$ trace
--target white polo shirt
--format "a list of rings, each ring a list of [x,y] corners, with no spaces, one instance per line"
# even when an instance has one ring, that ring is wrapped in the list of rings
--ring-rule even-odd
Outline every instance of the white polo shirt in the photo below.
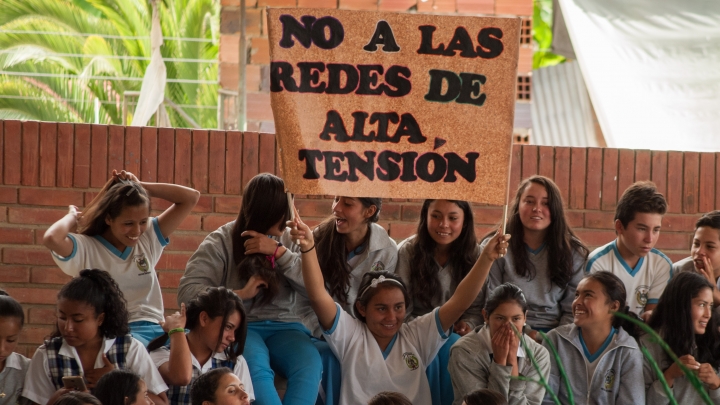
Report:
[[[657,249],[652,249],[645,257],[641,257],[635,267],[631,268],[622,257],[617,247],[617,239],[591,252],[586,267],[586,273],[601,271],[610,271],[621,279],[625,286],[627,294],[627,304],[631,310],[639,315],[643,312],[646,304],[656,304],[672,276],[672,263],[669,258]]]
[[[22,396],[38,404],[45,404],[56,391],[55,387],[51,379],[46,349],[44,345],[38,348],[31,361],[25,380]],[[146,384],[148,391],[156,395],[165,392],[168,388],[151,359],[144,346],[133,338],[126,355],[126,369],[134,372],[140,376]],[[60,355],[74,358],[80,369],[80,376],[84,375],[80,358],[74,346],[68,345],[64,339],[58,353]],[[105,339],[103,350],[98,352],[95,363],[94,368],[104,368],[102,353],[108,353],[115,342],[115,338]]]
[[[18,403],[18,400],[22,392],[26,373],[31,360],[13,351],[5,360],[5,367],[0,373],[0,405],[14,405]]]
[[[375,394],[384,391],[400,392],[407,396],[414,405],[431,405],[431,393],[425,370],[448,338],[450,331],[442,332],[437,307],[434,311],[403,324],[384,352],[380,348],[375,338],[365,324],[344,311],[337,303],[337,314],[333,326],[328,330],[323,332],[331,349],[341,363],[342,375],[342,383],[340,397],[340,405],[366,404]]]
[[[170,242],[161,233],[157,218],[151,218],[151,224],[140,237],[135,247],[126,246],[125,250],[121,252],[100,235],[88,236],[80,234],[68,234],[73,242],[73,252],[67,257],[62,257],[53,252],[53,259],[63,272],[73,277],[77,276],[82,269],[98,269],[107,271],[118,284],[127,302],[127,309],[129,313],[129,322],[144,321],[159,323],[164,320],[164,310],[161,291],[155,268],[164,248]]]
[[[249,369],[245,359],[242,355],[237,358],[233,372],[240,380],[243,384],[248,395],[250,401],[255,401],[254,391]],[[169,361],[170,353],[170,347],[163,346],[151,352],[150,351],[150,356],[156,367],[158,368]],[[199,370],[201,376],[212,369],[212,362],[209,358],[202,366],[192,353],[190,353],[193,368]],[[225,354],[221,352],[216,352],[213,357],[218,360],[224,361],[228,359]]]

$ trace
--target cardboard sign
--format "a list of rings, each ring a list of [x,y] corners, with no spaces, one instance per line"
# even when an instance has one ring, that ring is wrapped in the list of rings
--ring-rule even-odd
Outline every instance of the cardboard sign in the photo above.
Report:
[[[298,194],[335,195],[362,197],[427,198],[455,199],[505,205],[511,152],[520,23],[518,18],[463,17],[317,9],[268,9],[268,28],[271,58],[270,75],[271,101],[281,156],[283,177],[290,191]]]

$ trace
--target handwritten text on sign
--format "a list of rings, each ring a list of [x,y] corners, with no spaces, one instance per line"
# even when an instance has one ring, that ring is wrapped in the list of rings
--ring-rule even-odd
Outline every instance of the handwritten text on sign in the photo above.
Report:
[[[290,191],[300,194],[326,194],[375,197],[459,199],[501,205],[505,203],[511,145],[518,50],[519,18],[487,18],[365,12],[319,9],[269,9],[268,18],[271,59],[270,74],[271,101],[281,154],[283,175]]]

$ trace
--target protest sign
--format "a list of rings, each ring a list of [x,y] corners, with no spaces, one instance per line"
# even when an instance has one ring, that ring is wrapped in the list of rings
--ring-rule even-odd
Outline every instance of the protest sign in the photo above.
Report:
[[[467,17],[299,8],[301,9],[268,9],[268,31],[271,57],[270,76],[271,99],[284,179],[290,191],[297,194],[336,195],[363,197],[425,198],[457,199],[500,205],[505,204],[511,151],[520,22],[519,18]]]

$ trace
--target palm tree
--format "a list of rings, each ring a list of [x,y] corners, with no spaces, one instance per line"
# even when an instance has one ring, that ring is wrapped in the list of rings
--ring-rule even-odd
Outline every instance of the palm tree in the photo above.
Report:
[[[150,33],[152,10],[150,0],[0,0],[0,113],[0,119],[22,119],[75,122],[94,122],[96,98],[100,100],[99,123],[122,124],[122,97],[126,91],[139,91],[145,70],[150,61]],[[178,106],[196,106],[183,108],[191,118],[205,128],[217,127],[217,91],[219,12],[219,0],[162,0],[158,3],[163,34],[166,39],[160,50],[166,63],[168,81],[164,95]],[[187,127],[189,123],[170,108],[168,112],[172,126]]]

